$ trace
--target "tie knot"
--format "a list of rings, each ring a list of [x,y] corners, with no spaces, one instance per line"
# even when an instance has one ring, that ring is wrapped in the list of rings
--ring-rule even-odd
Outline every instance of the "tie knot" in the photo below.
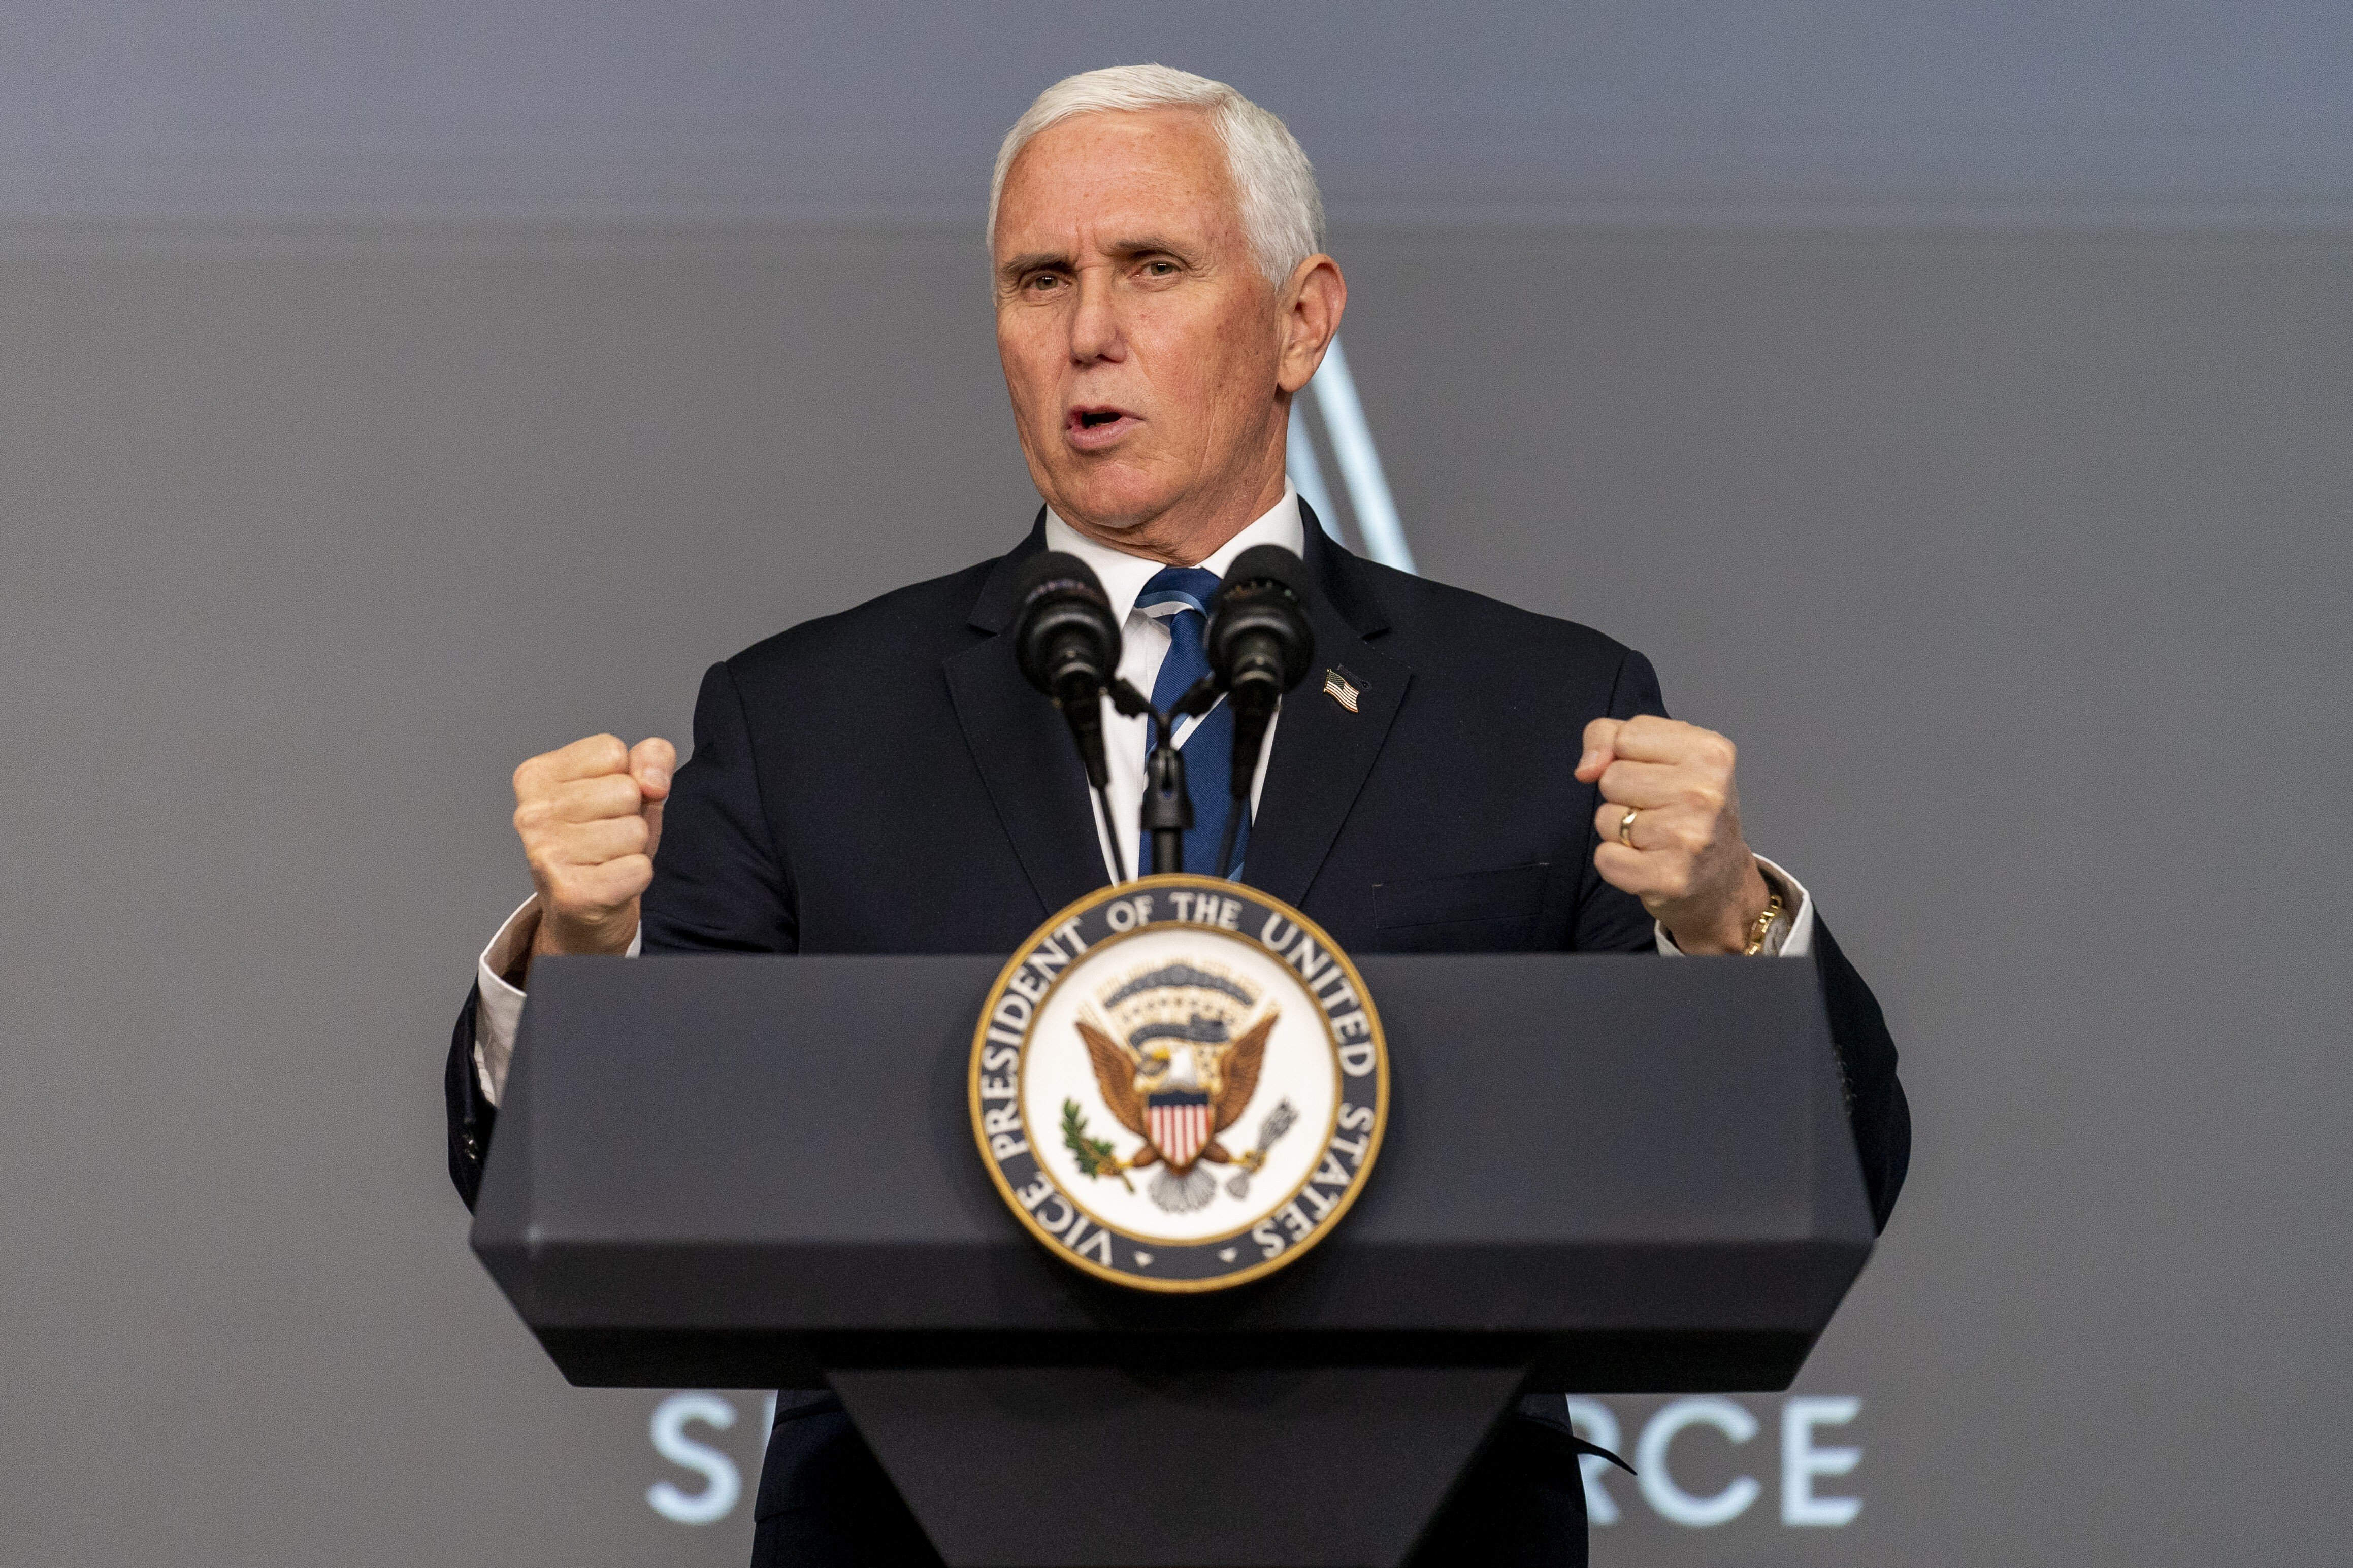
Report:
[[[1136,601],[1137,608],[1148,610],[1155,606],[1172,604],[1196,611],[1205,616],[1221,581],[1216,574],[1200,567],[1190,568],[1166,567],[1153,574]]]

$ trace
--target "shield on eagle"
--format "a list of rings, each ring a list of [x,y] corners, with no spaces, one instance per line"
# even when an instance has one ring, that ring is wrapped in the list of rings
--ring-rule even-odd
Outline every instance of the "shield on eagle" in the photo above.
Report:
[[[1209,1098],[1206,1091],[1179,1089],[1146,1095],[1147,1137],[1171,1168],[1181,1171],[1191,1165],[1208,1142],[1211,1132]]]

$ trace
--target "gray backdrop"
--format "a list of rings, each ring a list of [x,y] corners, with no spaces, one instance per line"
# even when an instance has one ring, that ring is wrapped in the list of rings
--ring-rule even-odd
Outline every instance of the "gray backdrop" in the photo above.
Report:
[[[748,1541],[757,1394],[728,1393],[658,1451],[661,1394],[564,1386],[466,1251],[442,1164],[438,1073],[474,951],[524,889],[505,775],[522,756],[597,728],[682,737],[697,674],[769,630],[953,567],[1018,539],[1034,504],[1008,427],[965,209],[894,195],[869,213],[803,212],[770,190],[695,222],[630,184],[659,135],[580,154],[615,211],[549,210],[527,224],[514,183],[546,174],[510,156],[471,185],[330,92],[314,113],[359,124],[360,163],[338,164],[293,105],[258,132],[252,39],[216,50],[214,184],[171,211],[122,192],[180,189],[154,169],[182,99],[119,62],[54,50],[0,115],[0,827],[16,895],[0,910],[0,1561],[27,1563],[740,1563]],[[1377,208],[1339,93],[1302,85],[1337,163],[1349,359],[1421,569],[1434,576],[1596,625],[1649,651],[1681,714],[1733,734],[1752,837],[1810,886],[1888,1007],[1919,1127],[1912,1182],[1878,1256],[1795,1392],[1861,1402],[1851,1420],[1812,1429],[1860,1462],[1810,1484],[1862,1502],[1839,1527],[1783,1523],[1783,1398],[1742,1395],[1754,1437],[1689,1426],[1672,1473],[1685,1494],[1758,1482],[1757,1500],[1715,1527],[1677,1523],[1622,1476],[1599,1563],[2325,1563],[2352,1521],[2346,1468],[2348,416],[2353,415],[2353,240],[2342,105],[2307,141],[2264,91],[2332,40],[2325,19],[2261,34],[2277,59],[2221,108],[2177,90],[2176,146],[2297,149],[2236,168],[2244,202],[2187,196],[2127,226],[2087,163],[2056,180],[2032,148],[2078,146],[2032,103],[1988,89],[1967,101],[2011,114],[2010,170],[2058,205],[2021,214],[1947,204],[1931,226],[1795,155],[1845,195],[1665,225],[1705,184],[1653,171],[1659,210],[1601,222],[1558,191],[1505,226],[1510,213]],[[894,54],[837,19],[821,40],[867,84],[976,58],[960,107],[924,109],[919,147],[959,180],[1029,92],[1061,68],[1166,52],[1289,109],[1284,69],[1250,75],[1240,22],[1202,20],[1200,44],[933,35],[902,17]],[[1452,58],[1375,29],[1351,45],[1419,95],[1369,94],[1359,107],[1474,161],[1482,135],[1447,95],[1535,25],[1504,13]],[[1743,142],[1716,103],[1699,35],[1651,40],[1686,64],[1592,123],[1675,125],[1736,188]],[[294,146],[347,174],[406,157],[384,199],[240,208],[230,187]],[[435,146],[501,143],[427,68],[391,69],[381,99],[443,105]],[[184,39],[90,25],[142,68],[202,78]],[[728,1470],[744,1496],[712,1523],[685,1522]],[[659,26],[596,45],[615,81]],[[1630,1448],[1659,1401],[1610,1400]],[[1862,121],[1825,110],[1815,145],[1834,152]]]

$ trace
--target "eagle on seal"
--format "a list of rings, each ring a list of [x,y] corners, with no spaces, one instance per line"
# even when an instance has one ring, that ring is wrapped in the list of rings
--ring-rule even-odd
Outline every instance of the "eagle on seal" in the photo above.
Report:
[[[1143,1148],[1110,1169],[1158,1167],[1147,1185],[1147,1194],[1164,1209],[1183,1214],[1206,1206],[1215,1194],[1216,1179],[1198,1164],[1235,1164],[1253,1173],[1265,1158],[1261,1150],[1230,1153],[1217,1137],[1241,1117],[1260,1082],[1265,1046],[1280,1013],[1271,1007],[1240,1036],[1228,1039],[1223,1023],[1196,1015],[1181,1025],[1157,1025],[1141,1045],[1122,1041],[1083,1016],[1078,1022],[1104,1103],[1120,1124],[1145,1141]]]

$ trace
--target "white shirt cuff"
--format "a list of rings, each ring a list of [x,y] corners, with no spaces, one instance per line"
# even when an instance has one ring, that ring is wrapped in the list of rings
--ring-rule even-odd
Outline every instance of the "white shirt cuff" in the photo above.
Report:
[[[503,977],[518,966],[535,936],[541,913],[535,893],[511,915],[478,958],[474,1063],[483,1095],[494,1107],[500,1103],[510,1064],[526,994]],[[642,924],[634,933],[625,956],[638,956],[642,949]]]
[[[1810,956],[1815,924],[1814,910],[1810,893],[1798,880],[1778,865],[1758,854],[1755,858],[1769,882],[1777,885],[1787,905],[1794,899],[1794,911],[1786,933],[1778,948],[1770,949],[1773,956],[1798,958]],[[1683,956],[1662,924],[1654,922],[1656,947],[1662,955]]]

